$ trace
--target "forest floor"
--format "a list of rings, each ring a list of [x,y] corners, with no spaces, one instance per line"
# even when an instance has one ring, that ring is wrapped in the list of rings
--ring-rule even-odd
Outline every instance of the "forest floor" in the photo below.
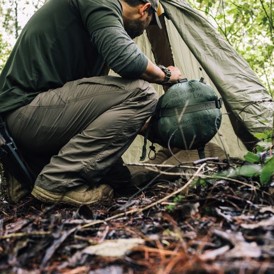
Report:
[[[88,273],[92,274],[127,273],[175,274],[192,273],[274,273],[274,218],[273,187],[260,187],[255,178],[243,178],[245,177],[211,179],[208,175],[213,170],[223,168],[228,163],[207,161],[192,167],[192,175],[185,176],[185,169],[176,180],[156,181],[148,187],[130,195],[120,195],[108,204],[76,207],[61,205],[46,205],[30,197],[15,205],[11,205],[3,200],[0,201],[0,273],[64,273],[69,274]]]

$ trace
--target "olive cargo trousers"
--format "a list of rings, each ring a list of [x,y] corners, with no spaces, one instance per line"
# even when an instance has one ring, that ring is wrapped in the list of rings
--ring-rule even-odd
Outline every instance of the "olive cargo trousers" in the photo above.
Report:
[[[51,192],[64,193],[84,184],[95,185],[109,182],[101,181],[116,163],[121,161],[121,157],[130,145],[146,121],[154,112],[158,99],[157,93],[148,82],[141,80],[126,80],[119,77],[103,76],[82,79],[66,83],[63,87],[38,94],[31,103],[16,110],[7,116],[7,125],[17,145],[22,151],[31,167],[37,174],[35,185]]]

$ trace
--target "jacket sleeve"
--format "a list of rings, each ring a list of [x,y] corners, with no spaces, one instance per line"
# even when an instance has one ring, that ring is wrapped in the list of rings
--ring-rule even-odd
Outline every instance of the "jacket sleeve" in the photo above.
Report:
[[[145,71],[148,63],[148,59],[141,51],[127,33],[124,28],[124,25],[122,17],[122,8],[119,1],[92,0],[74,0],[73,2],[77,4],[81,19],[83,24],[90,36],[91,42],[98,52],[98,53],[107,65],[114,71],[123,77],[137,79]]]
[[[127,78],[136,79],[145,71],[148,63],[148,59],[141,51],[134,42],[127,34],[125,30],[118,27],[108,27],[106,28],[100,29],[94,32],[91,38],[92,42],[96,47],[99,53],[111,69],[123,77]]]

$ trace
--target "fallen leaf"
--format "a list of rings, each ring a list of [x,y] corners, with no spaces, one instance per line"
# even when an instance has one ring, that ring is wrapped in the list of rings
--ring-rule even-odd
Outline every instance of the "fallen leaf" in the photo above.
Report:
[[[130,239],[125,239],[109,240],[105,241],[102,243],[95,245],[90,246],[84,249],[83,253],[87,253],[88,254],[102,256],[119,257],[123,257],[128,251],[137,246],[144,243],[144,240],[137,238],[132,238]]]
[[[244,258],[248,257],[251,258],[258,258],[261,256],[262,252],[260,248],[255,241],[250,243],[246,242],[239,242],[234,248],[228,251],[225,255],[226,258]]]
[[[226,245],[220,248],[208,251],[207,251],[200,256],[199,258],[204,261],[208,260],[212,260],[217,259],[215,258],[223,254],[229,250],[231,248],[227,245]]]
[[[273,216],[266,220],[263,220],[255,224],[241,224],[241,228],[242,227],[246,229],[255,229],[260,227],[264,227],[262,228],[266,229],[266,227],[273,226],[274,228],[274,216]]]

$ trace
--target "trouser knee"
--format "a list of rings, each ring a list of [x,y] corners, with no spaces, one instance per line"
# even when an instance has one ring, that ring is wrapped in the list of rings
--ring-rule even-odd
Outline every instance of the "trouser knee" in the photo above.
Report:
[[[155,110],[159,97],[158,93],[157,92],[154,88],[149,82],[142,80],[137,80],[132,83],[134,87],[133,90],[138,91],[136,92],[135,93],[135,98],[136,102],[141,108],[145,105],[144,109],[150,111],[150,114],[153,114]],[[141,101],[145,101],[146,103],[147,104],[140,103]],[[139,99],[142,98],[142,100]],[[136,86],[137,84],[137,88]]]

